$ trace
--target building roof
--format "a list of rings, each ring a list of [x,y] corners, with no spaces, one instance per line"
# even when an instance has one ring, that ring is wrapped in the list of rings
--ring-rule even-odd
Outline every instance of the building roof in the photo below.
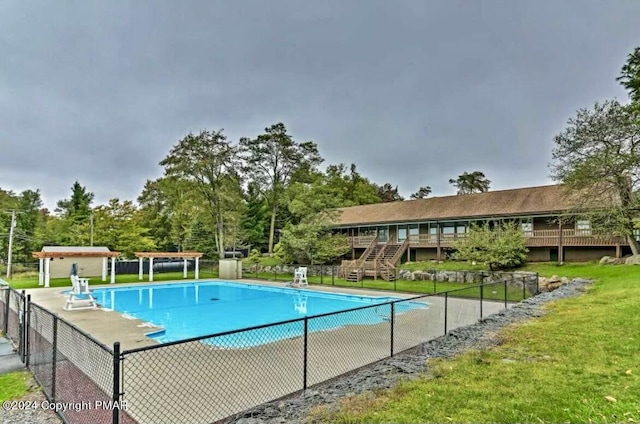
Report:
[[[99,246],[45,246],[42,248],[42,252],[76,252],[80,253],[97,252],[110,252],[109,247]]]
[[[99,258],[108,257],[118,257],[122,254],[120,252],[110,251],[107,247],[99,246],[44,246],[40,252],[32,252],[32,257],[37,258],[73,257],[95,257]]]
[[[568,196],[561,185],[549,185],[505,190],[491,191],[483,193],[437,197],[422,199],[355,206],[338,209],[338,214],[334,219],[336,226],[346,227],[358,225],[432,221],[441,220],[469,219],[486,217],[539,215],[563,212],[577,208],[579,204]]]

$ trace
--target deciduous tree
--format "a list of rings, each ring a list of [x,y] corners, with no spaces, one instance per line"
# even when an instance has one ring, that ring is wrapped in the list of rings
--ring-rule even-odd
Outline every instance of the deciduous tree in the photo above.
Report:
[[[455,258],[469,261],[474,261],[488,265],[492,270],[512,268],[520,266],[526,262],[528,249],[526,247],[526,240],[522,232],[517,226],[511,223],[503,223],[492,227],[487,223],[483,225],[472,225],[467,237],[457,240],[454,244],[454,248],[456,249]]]
[[[225,214],[229,205],[240,200],[233,195],[238,191],[229,189],[240,184],[240,177],[237,171],[239,166],[238,148],[227,141],[222,131],[212,131],[204,130],[196,135],[190,133],[176,144],[171,150],[167,157],[159,163],[165,167],[165,175],[191,182],[202,198],[207,212],[211,218],[215,229],[214,236],[215,245],[220,258],[224,257],[225,244],[224,240]]]
[[[589,215],[594,225],[610,233],[625,236],[634,254],[640,253],[640,247],[633,235],[634,222],[640,207],[639,191],[640,187],[640,110],[629,105],[622,105],[615,100],[595,104],[593,109],[580,109],[575,116],[569,120],[567,129],[554,138],[555,146],[552,153],[553,161],[551,168],[553,180],[561,182],[578,202],[578,209],[592,211]]]
[[[265,133],[260,135],[254,139],[245,138],[241,139],[240,144],[244,152],[246,164],[245,170],[265,198],[270,210],[268,253],[273,254],[274,238],[277,218],[282,208],[286,209],[285,198],[286,189],[292,181],[298,178],[302,178],[323,161],[314,142],[297,143],[288,133],[284,124],[279,123],[265,129]]]

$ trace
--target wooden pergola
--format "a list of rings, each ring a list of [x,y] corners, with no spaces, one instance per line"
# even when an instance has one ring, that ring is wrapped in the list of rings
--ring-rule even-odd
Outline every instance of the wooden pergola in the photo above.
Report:
[[[145,257],[149,259],[149,281],[153,282],[153,262],[155,258],[183,258],[183,278],[187,279],[187,259],[195,259],[195,280],[199,279],[199,259],[204,255],[200,252],[135,252],[135,256],[139,258],[139,280],[143,280],[143,265]]]
[[[108,266],[107,265],[108,258],[111,258],[111,264],[110,283],[115,284],[115,259],[121,255],[121,252],[108,251],[100,252],[94,252],[78,251],[68,250],[70,251],[32,252],[32,257],[39,259],[39,285],[44,285],[44,287],[50,287],[50,262],[52,258],[60,257],[77,258],[102,258],[102,281],[106,281],[107,271]]]

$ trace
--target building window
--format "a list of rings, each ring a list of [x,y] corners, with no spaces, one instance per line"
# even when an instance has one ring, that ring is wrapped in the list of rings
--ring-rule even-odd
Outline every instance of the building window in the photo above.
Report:
[[[379,242],[387,242],[388,238],[389,230],[388,232],[388,227],[378,227],[377,231],[378,235]]]
[[[531,237],[533,234],[533,223],[529,222],[522,222],[521,225],[521,229],[524,235],[528,237]]]
[[[411,240],[411,241],[418,242],[419,240],[419,224],[410,224],[409,227],[409,236]]]
[[[575,231],[576,229],[576,235],[581,236],[590,236],[591,234],[591,224],[589,220],[578,220],[576,223]]]
[[[368,227],[360,227],[358,230],[358,235],[361,236],[375,236],[376,232],[376,228]]]
[[[404,242],[405,239],[406,241],[407,235],[407,228],[405,227],[398,226],[397,231],[397,241],[400,242]]]
[[[454,236],[456,227],[452,224],[445,224],[442,228],[442,234],[443,238],[453,238]]]

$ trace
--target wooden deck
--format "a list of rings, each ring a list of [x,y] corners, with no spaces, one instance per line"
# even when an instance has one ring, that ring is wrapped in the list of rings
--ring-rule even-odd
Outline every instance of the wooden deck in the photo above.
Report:
[[[608,246],[627,245],[626,241],[623,237],[594,234],[590,231],[570,229],[563,229],[561,239],[560,236],[560,230],[535,230],[525,234],[527,247],[555,247],[561,244],[564,246],[588,246],[601,247]],[[410,247],[419,248],[436,248],[438,245],[438,236],[430,234],[422,234],[409,236],[409,243]],[[466,234],[440,234],[440,247],[452,247],[456,240],[466,237]],[[366,248],[376,236],[355,236],[350,238],[352,248]]]

